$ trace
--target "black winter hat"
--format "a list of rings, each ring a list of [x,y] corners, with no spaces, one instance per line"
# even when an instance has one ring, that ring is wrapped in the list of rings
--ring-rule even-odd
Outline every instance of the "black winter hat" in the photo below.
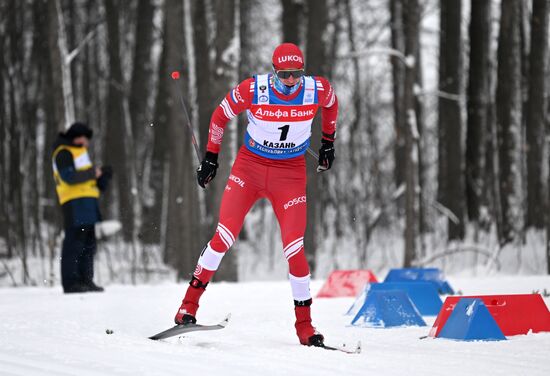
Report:
[[[89,128],[87,124],[79,122],[74,122],[65,133],[65,137],[71,140],[78,137],[83,136],[88,137],[86,138],[91,139],[93,136],[93,129]]]

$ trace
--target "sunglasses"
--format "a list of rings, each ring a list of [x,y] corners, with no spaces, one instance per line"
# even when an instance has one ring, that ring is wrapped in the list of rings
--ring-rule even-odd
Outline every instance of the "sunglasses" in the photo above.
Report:
[[[288,79],[291,75],[295,78],[299,78],[303,76],[304,74],[304,70],[302,69],[298,70],[280,70],[276,71],[277,76],[282,79]]]

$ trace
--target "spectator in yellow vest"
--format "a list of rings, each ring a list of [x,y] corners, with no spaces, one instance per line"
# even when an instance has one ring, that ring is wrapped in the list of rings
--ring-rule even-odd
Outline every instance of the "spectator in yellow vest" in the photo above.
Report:
[[[95,223],[101,221],[98,200],[101,191],[105,190],[112,175],[112,169],[108,166],[94,167],[88,153],[88,148],[94,132],[86,124],[76,122],[65,132],[60,133],[55,143],[52,157],[53,163],[53,171],[57,194],[63,212],[65,233],[62,249],[61,266],[61,277],[64,293],[99,292],[104,291],[103,287],[98,286],[93,282],[94,270],[93,260],[96,252]]]

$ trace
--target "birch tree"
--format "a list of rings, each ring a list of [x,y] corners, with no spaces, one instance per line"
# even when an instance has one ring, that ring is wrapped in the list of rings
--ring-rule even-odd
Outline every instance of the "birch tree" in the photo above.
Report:
[[[72,91],[73,84],[72,83],[68,45],[62,6],[60,0],[49,1],[49,6],[48,10],[50,23],[50,47],[52,51],[51,55],[54,80],[54,89],[59,99],[56,108],[56,117],[59,121],[61,129],[67,128],[74,122],[75,118],[74,99]]]

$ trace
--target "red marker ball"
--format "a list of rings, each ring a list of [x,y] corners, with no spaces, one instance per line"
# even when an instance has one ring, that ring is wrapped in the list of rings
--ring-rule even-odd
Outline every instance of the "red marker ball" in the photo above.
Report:
[[[171,74],[172,79],[177,80],[180,78],[180,75],[178,71],[173,71]]]

